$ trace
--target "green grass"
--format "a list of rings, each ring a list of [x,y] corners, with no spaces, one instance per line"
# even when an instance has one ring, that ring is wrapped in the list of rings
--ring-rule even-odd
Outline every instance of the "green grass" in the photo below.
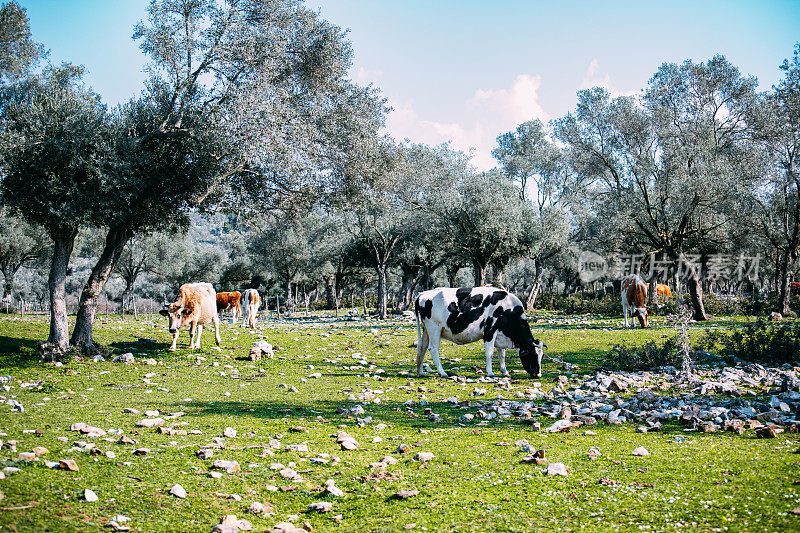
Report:
[[[203,349],[189,352],[187,335],[182,332],[177,353],[166,352],[169,340],[164,319],[155,315],[139,319],[99,318],[95,340],[123,351],[140,336],[164,343],[155,350],[138,356],[134,365],[72,361],[60,367],[38,363],[34,351],[48,331],[43,317],[0,317],[0,373],[14,376],[11,391],[0,394],[20,401],[27,409],[22,414],[0,404],[0,441],[16,440],[18,452],[44,445],[50,453],[0,482],[0,531],[101,531],[112,515],[129,515],[133,531],[165,532],[208,531],[226,513],[249,519],[260,532],[296,513],[317,531],[405,531],[404,526],[415,523],[414,531],[611,531],[800,531],[800,517],[788,512],[800,506],[800,459],[796,434],[782,434],[775,440],[758,440],[751,435],[685,433],[675,425],[660,433],[636,434],[634,425],[594,426],[597,436],[583,436],[581,430],[548,436],[512,419],[459,425],[457,418],[466,411],[443,401],[452,396],[468,401],[475,384],[400,376],[398,372],[412,370],[416,330],[406,322],[270,322],[255,334],[227,324],[222,328],[223,352],[214,351],[212,335],[205,331]],[[652,329],[630,331],[619,328],[619,319],[547,316],[533,324],[534,335],[548,343],[550,353],[589,372],[612,345],[625,341],[638,344],[673,333],[658,317]],[[473,379],[484,364],[481,344],[458,347],[443,342],[443,366]],[[186,413],[174,421],[203,435],[171,436],[134,426],[147,409]],[[545,477],[540,466],[519,463],[522,454],[513,443],[522,438],[546,450],[548,460],[567,464],[569,477]],[[140,444],[130,447],[68,431],[72,422],[122,430]],[[532,384],[513,355],[508,366],[515,371],[512,392],[487,383],[485,398],[508,397]],[[210,461],[195,456],[197,447],[221,435],[227,425],[239,431]],[[244,359],[258,334],[283,348],[274,358],[255,362]],[[374,421],[364,428],[336,413],[337,408],[361,403]],[[235,459],[243,470],[215,480],[205,475],[214,459]],[[393,454],[400,462],[387,468],[393,477],[371,481],[369,463]],[[385,370],[385,381],[359,375],[369,371],[351,357],[332,364],[338,355],[360,353],[374,366]],[[102,451],[115,451],[116,459],[67,451],[78,440],[93,440]],[[268,467],[274,462],[293,463],[306,482],[288,482]],[[401,442],[437,457],[424,465],[393,452]],[[46,469],[42,461],[69,457],[79,462],[79,472]],[[332,435],[343,428],[361,443],[356,451],[342,451]],[[275,515],[262,518],[245,512],[251,501],[270,502]],[[347,401],[348,394],[360,395],[367,389],[383,391],[377,403]],[[333,501],[333,512],[312,515],[303,513],[310,502]],[[553,361],[544,364],[543,388],[550,389],[560,372]],[[347,496],[337,499],[321,492],[326,479],[334,479]],[[428,423],[418,402],[424,398],[444,421]],[[258,457],[272,437],[284,445],[273,457]],[[323,452],[339,457],[338,464],[316,465],[309,462]],[[180,483],[190,495],[183,501],[168,494],[173,483]],[[418,489],[420,495],[403,501],[391,497],[399,489]],[[96,491],[101,501],[89,504],[79,496],[86,487]],[[705,327],[734,327],[745,319],[721,319]],[[287,452],[286,444],[307,442],[310,453]],[[16,465],[17,452],[1,449],[0,460]],[[653,455],[635,458],[630,451],[644,445]],[[20,383],[44,381],[38,391],[20,387]],[[593,446],[604,456],[591,462],[586,453]],[[151,448],[148,457],[133,456],[136,447]],[[268,492],[269,485],[296,487],[289,491]],[[620,484],[610,487],[597,483],[604,476]],[[413,418],[401,404],[414,399]],[[125,407],[140,409],[142,415],[122,414]],[[242,495],[240,503],[215,493]],[[300,389],[296,394],[278,386],[283,383]],[[291,432],[293,426],[304,426],[307,432]],[[374,430],[377,423],[388,424],[387,430]],[[149,356],[158,364],[144,364]],[[323,378],[307,378],[318,371]],[[26,431],[41,430],[41,437]]]

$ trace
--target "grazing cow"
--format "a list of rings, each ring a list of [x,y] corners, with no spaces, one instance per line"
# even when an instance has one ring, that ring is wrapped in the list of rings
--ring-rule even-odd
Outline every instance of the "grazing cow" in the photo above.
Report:
[[[417,351],[417,375],[423,376],[422,362],[428,346],[439,376],[448,377],[440,362],[439,352],[441,337],[460,345],[483,339],[485,346],[487,376],[493,377],[492,358],[495,347],[498,348],[501,376],[510,375],[505,365],[505,349],[518,349],[522,365],[531,377],[540,378],[544,343],[533,338],[521,301],[511,293],[492,287],[476,287],[472,288],[438,288],[420,293],[415,303],[415,312],[418,336]]]
[[[621,292],[622,304],[625,322],[626,327],[634,327],[634,317],[638,318],[640,324],[642,328],[648,328],[648,311],[646,305],[648,286],[637,274],[631,274],[623,279],[621,285]],[[630,326],[628,321],[630,315]]]
[[[244,327],[255,328],[256,320],[261,301],[258,291],[255,289],[247,289],[244,293],[242,298],[245,311],[245,316],[242,325]]]
[[[219,328],[219,317],[216,305],[216,294],[211,283],[188,283],[180,286],[178,298],[171,304],[166,305],[159,313],[169,318],[169,331],[174,335],[169,351],[175,351],[179,330],[189,324],[190,344],[189,349],[199,348],[204,324],[213,323],[215,330],[215,340],[218,347],[221,343]]]
[[[231,310],[234,321],[238,322],[238,320],[241,316],[241,306],[240,308],[241,293],[237,292],[218,292],[216,295],[216,300],[218,313],[227,310]]]
[[[673,295],[670,289],[667,285],[663,284],[656,284],[656,292],[657,296],[659,296],[672,297]]]

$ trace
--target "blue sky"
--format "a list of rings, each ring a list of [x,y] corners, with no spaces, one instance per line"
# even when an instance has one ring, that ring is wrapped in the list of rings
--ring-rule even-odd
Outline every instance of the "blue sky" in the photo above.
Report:
[[[603,84],[614,94],[636,94],[663,62],[703,61],[720,52],[744,73],[757,76],[763,90],[778,82],[780,61],[790,56],[795,42],[800,41],[800,1],[682,1],[660,2],[587,1],[570,2],[449,0],[309,0],[306,4],[337,25],[348,29],[356,57],[351,74],[360,84],[372,82],[383,90],[393,108],[386,127],[395,138],[435,144],[447,141],[462,150],[474,149],[474,164],[483,169],[495,165],[490,153],[497,136],[534,117],[545,121],[563,115],[575,105],[577,90]],[[87,66],[89,83],[110,104],[121,102],[142,90],[144,57],[130,38],[134,24],[145,16],[146,0],[20,0],[28,12],[34,37],[48,47],[54,60],[67,60]]]

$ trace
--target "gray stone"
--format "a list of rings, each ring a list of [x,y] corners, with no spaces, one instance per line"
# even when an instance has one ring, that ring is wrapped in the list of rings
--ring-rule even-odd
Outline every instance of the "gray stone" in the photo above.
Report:
[[[330,511],[333,509],[333,505],[331,502],[327,502],[321,501],[323,502],[317,502],[311,503],[308,507],[308,512],[317,512],[321,513]]]
[[[547,465],[546,471],[546,475],[551,476],[568,476],[568,473],[566,467],[563,463],[558,462],[556,463],[551,463]]]

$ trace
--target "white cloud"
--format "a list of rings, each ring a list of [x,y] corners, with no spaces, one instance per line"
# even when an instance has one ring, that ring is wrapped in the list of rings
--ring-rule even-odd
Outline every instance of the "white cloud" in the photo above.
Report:
[[[601,75],[599,71],[599,62],[597,58],[593,58],[588,67],[583,80],[580,85],[580,89],[587,89],[598,86],[607,89],[612,98],[620,96],[632,96],[639,93],[639,89],[634,89],[626,91],[620,89],[612,85],[609,73]]]
[[[418,114],[411,103],[392,103],[394,107],[387,120],[387,131],[398,140],[408,139],[414,142],[436,145],[450,141],[454,148],[468,152],[473,149],[473,164],[480,170],[487,170],[494,167],[497,163],[491,155],[498,135],[514,129],[521,123],[537,118],[546,123],[550,116],[543,110],[538,100],[538,91],[542,77],[520,74],[509,88],[499,89],[478,89],[464,104],[461,116],[457,120],[447,122],[427,120]]]

